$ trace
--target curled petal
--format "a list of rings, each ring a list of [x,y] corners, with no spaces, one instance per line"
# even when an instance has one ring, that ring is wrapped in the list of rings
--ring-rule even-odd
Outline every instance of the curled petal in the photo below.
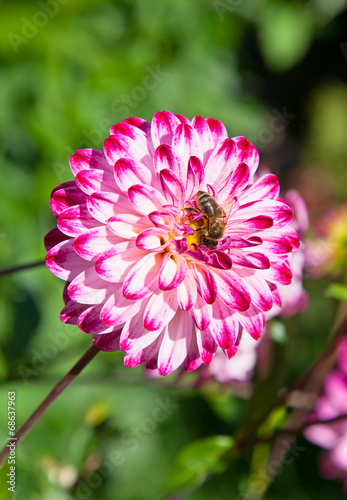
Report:
[[[121,334],[120,343],[121,349],[125,352],[131,354],[135,354],[140,352],[145,349],[149,346],[154,343],[159,336],[162,330],[152,331],[147,330],[144,325],[143,320],[143,314],[139,313],[129,318],[124,326]]]
[[[97,220],[103,223],[107,223],[110,218],[115,216],[116,213],[120,211],[124,212],[128,211],[131,206],[129,202],[125,196],[112,193],[95,193],[88,197],[87,203],[87,207],[90,214]]]
[[[242,196],[242,202],[247,203],[256,201],[264,199],[277,199],[279,194],[280,188],[279,182],[275,174],[268,174],[263,176],[259,179],[251,186],[247,190]]]
[[[152,162],[149,156],[148,150],[129,137],[124,135],[116,134],[118,135],[112,135],[104,141],[104,152],[106,157],[108,161],[112,166],[121,158],[129,158],[134,160],[137,162],[142,162],[150,168]]]
[[[200,186],[204,184],[204,168],[200,160],[195,156],[190,156],[188,163],[187,175],[186,190],[186,199],[190,198],[199,190]]]
[[[179,255],[170,253],[166,253],[163,258],[161,264],[159,272],[158,281],[159,286],[161,290],[171,290],[178,287],[186,277],[188,266],[185,258]]]
[[[91,334],[104,334],[112,332],[115,328],[112,326],[107,326],[103,324],[100,320],[100,313],[102,306],[101,304],[97,304],[92,306],[87,309],[80,315],[77,323],[79,327],[83,332]]]
[[[167,246],[169,244],[167,231],[157,228],[150,228],[144,230],[137,236],[136,243],[137,247],[143,250],[147,251],[158,252],[162,252]]]
[[[203,153],[203,164],[207,164],[206,163],[211,153],[215,146],[211,130],[208,124],[207,120],[200,116],[195,116],[192,121],[192,127],[197,133],[198,138],[200,143],[200,147]]]

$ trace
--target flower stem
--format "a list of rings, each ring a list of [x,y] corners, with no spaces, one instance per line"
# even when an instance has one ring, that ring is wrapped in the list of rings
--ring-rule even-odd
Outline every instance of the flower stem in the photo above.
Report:
[[[0,270],[0,276],[2,276],[13,273],[19,271],[28,269],[42,265],[46,264],[45,263],[45,261],[41,261],[37,262],[28,264],[21,265],[6,269]]]
[[[96,346],[92,345],[72,368],[57,384],[34,412],[19,430],[14,437],[13,442],[17,445],[25,436],[44,414],[49,407],[55,400],[83,369],[96,355],[100,351]],[[10,447],[5,446],[0,454],[0,468],[4,463],[10,451]],[[12,440],[9,440],[10,444]]]

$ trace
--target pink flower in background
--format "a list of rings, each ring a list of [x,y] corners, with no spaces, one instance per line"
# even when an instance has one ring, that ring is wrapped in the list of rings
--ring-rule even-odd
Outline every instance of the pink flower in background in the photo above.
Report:
[[[305,259],[305,250],[303,239],[307,231],[309,223],[307,209],[304,201],[300,195],[296,190],[289,190],[284,197],[292,208],[294,213],[294,218],[290,225],[302,237],[300,247],[288,257],[293,275],[291,284],[286,286],[279,284],[277,285],[278,291],[282,304],[275,304],[270,310],[265,313],[266,321],[276,316],[285,317],[289,317],[302,312],[307,309],[309,301],[307,292],[304,290],[302,282]],[[269,342],[263,343],[263,336],[271,336],[271,322],[266,324],[261,343],[248,336],[243,336],[240,340],[239,346],[234,345],[235,354],[229,360],[221,349],[218,349],[214,358],[208,368],[209,373],[219,382],[226,383],[234,381],[243,382],[248,382],[252,377],[259,353],[260,348],[263,352],[263,356],[266,360],[270,347]]]
[[[328,479],[338,479],[343,481],[346,495],[347,493],[347,418],[333,423],[312,425],[307,428],[304,433],[307,439],[321,447],[325,450],[321,455],[319,461],[319,469],[322,476]],[[339,346],[337,354],[337,366],[326,377],[323,385],[322,392],[316,404],[315,412],[309,416],[309,421],[320,421],[329,420],[343,415],[347,415],[347,338],[345,338]]]
[[[290,285],[292,273],[287,259],[299,245],[299,236],[289,225],[293,213],[288,204],[279,198],[279,184],[276,176],[269,174],[255,180],[254,175],[258,166],[258,152],[244,136],[229,139],[223,123],[210,118],[194,117],[192,121],[168,112],[157,112],[150,123],[138,118],[131,118],[111,127],[111,134],[105,141],[103,151],[88,149],[78,151],[72,155],[69,163],[76,180],[58,186],[52,193],[51,208],[57,219],[57,227],[46,236],[47,266],[54,274],[67,282],[64,295],[65,306],[61,313],[62,322],[78,325],[81,330],[94,335],[94,343],[102,350],[122,349],[126,353],[125,364],[132,367],[144,362],[148,368],[157,369],[161,375],[167,375],[181,365],[188,371],[211,362],[218,346],[231,356],[244,331],[256,340],[261,336],[267,311],[280,304],[278,285]]]

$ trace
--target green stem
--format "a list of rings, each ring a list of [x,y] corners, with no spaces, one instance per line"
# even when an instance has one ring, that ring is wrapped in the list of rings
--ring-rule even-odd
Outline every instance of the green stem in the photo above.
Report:
[[[45,261],[41,261],[33,263],[21,265],[6,269],[0,270],[0,276],[2,276],[10,274],[15,272],[32,268],[46,264],[45,263]]]
[[[15,443],[17,447],[19,443],[31,429],[39,420],[54,401],[96,355],[100,350],[96,347],[93,344],[73,367],[56,385],[48,395],[11,440],[9,440],[9,443]],[[6,445],[0,453],[0,467],[3,465],[10,450],[9,446]]]

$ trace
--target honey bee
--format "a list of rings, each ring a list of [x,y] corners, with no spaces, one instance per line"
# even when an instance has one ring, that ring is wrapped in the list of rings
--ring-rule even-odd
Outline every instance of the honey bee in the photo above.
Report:
[[[197,205],[204,214],[201,220],[204,225],[195,230],[199,233],[200,243],[212,248],[216,247],[218,245],[218,241],[223,237],[226,223],[223,219],[226,218],[226,214],[224,210],[216,201],[213,197],[206,192],[202,191],[198,191],[196,198]]]

